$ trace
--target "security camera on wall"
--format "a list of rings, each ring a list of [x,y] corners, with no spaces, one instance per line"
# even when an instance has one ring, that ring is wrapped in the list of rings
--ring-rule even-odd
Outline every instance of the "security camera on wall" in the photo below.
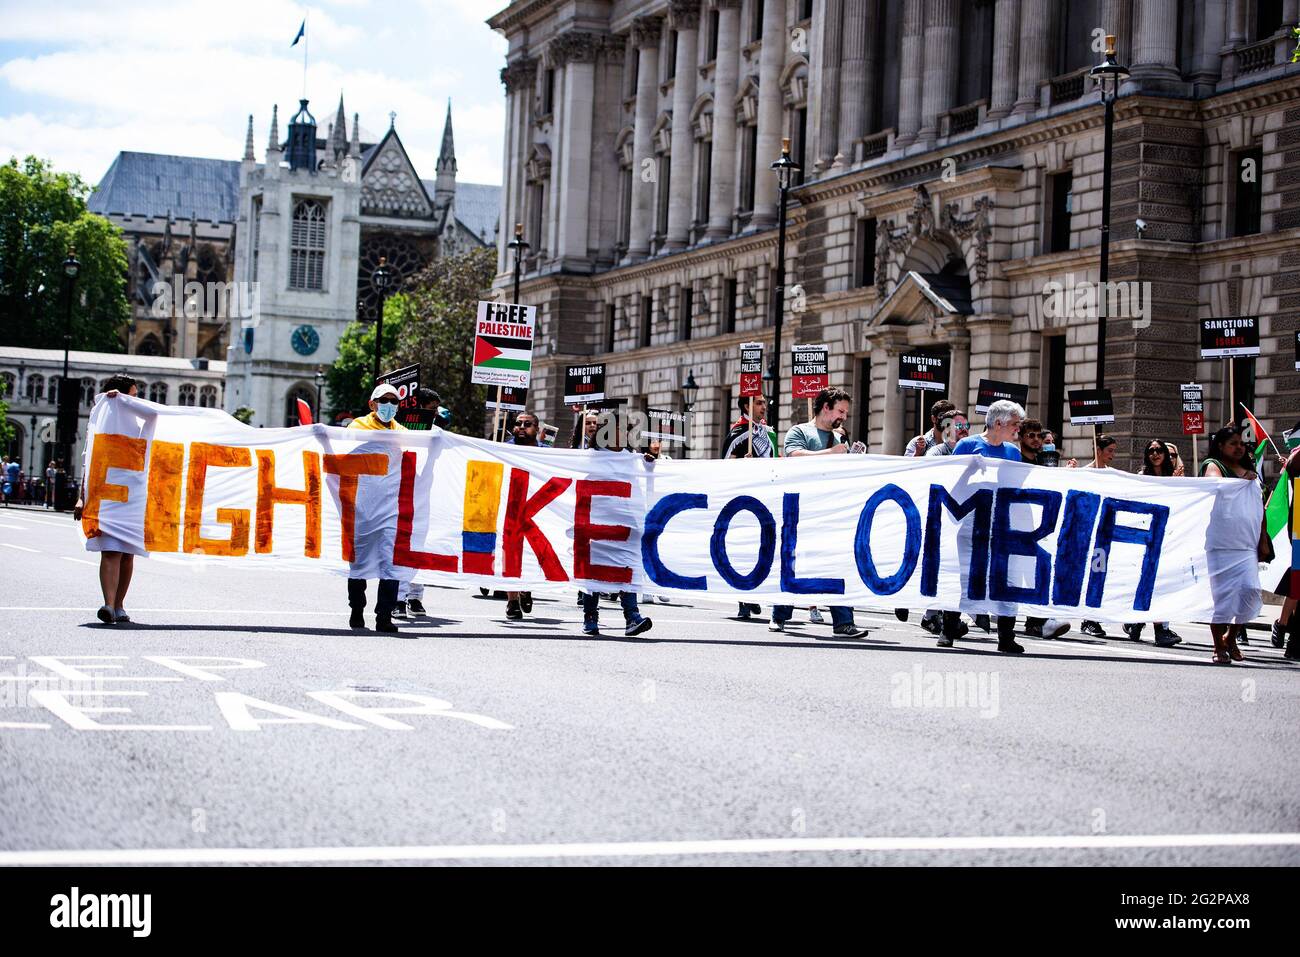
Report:
[[[1135,223],[1137,238],[1141,239],[1144,233],[1147,228],[1147,224],[1145,220],[1138,218]]]

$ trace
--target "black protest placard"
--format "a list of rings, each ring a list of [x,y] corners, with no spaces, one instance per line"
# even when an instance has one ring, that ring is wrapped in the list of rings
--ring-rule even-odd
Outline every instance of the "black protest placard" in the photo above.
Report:
[[[1107,424],[1115,422],[1113,400],[1109,389],[1069,390],[1068,397],[1071,425]]]
[[[487,409],[492,410],[512,411],[517,412],[525,410],[526,406],[527,389],[520,387],[512,387],[506,386],[499,389],[500,400],[498,403],[496,390],[490,390],[488,399],[485,404]]]
[[[412,409],[418,406],[417,392],[419,387],[420,375],[420,364],[413,364],[380,375],[376,384],[385,383],[394,386],[398,392],[400,409]]]
[[[1232,317],[1202,318],[1200,325],[1200,359],[1260,355],[1260,341],[1259,316],[1239,316]]]
[[[647,408],[648,428],[641,432],[641,437],[651,439],[658,439],[662,441],[685,442],[687,438],[687,429],[688,413],[661,409]]]
[[[917,351],[901,353],[899,359],[899,388],[912,389],[946,392],[948,387],[949,367],[949,358],[945,355]]]
[[[605,399],[605,383],[606,375],[604,362],[580,365],[567,366],[565,374],[564,403],[571,405],[590,405]]]
[[[980,379],[975,411],[978,415],[987,413],[989,406],[994,402],[1004,400],[1013,401],[1023,408],[1027,407],[1029,387],[1024,384],[1004,382],[996,380]]]

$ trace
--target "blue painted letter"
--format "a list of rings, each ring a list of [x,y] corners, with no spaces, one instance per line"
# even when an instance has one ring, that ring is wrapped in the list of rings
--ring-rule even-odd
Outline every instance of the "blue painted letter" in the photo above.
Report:
[[[999,489],[996,499],[991,540],[990,599],[1000,601],[1047,604],[1052,567],[1049,553],[1037,544],[1055,529],[1062,498],[1061,493],[1046,489],[1004,487]],[[1010,585],[1007,580],[1009,560],[1014,555],[1035,557],[1034,583],[1027,587]],[[1011,505],[1019,503],[1027,503],[1042,506],[1040,523],[1032,530],[1014,530],[1010,524]]]
[[[751,496],[740,496],[726,503],[716,519],[710,543],[710,552],[713,564],[725,581],[734,588],[741,590],[751,590],[764,581],[770,573],[775,551],[775,523],[772,514],[760,501]],[[760,547],[755,567],[748,575],[740,575],[731,563],[726,550],[726,535],[732,520],[740,511],[748,511],[758,519],[760,526]]]
[[[889,484],[876,491],[866,503],[860,515],[855,537],[855,557],[860,576],[865,584],[876,594],[891,595],[900,591],[913,574],[920,555],[921,539],[921,522],[918,510],[909,495],[896,485]],[[890,577],[880,577],[871,554],[871,532],[876,511],[884,501],[891,501],[901,507],[906,524],[906,533],[903,558],[897,571]]]
[[[704,576],[683,576],[668,569],[661,560],[659,553],[659,539],[668,522],[676,515],[684,510],[708,508],[707,495],[695,493],[672,493],[660,499],[646,517],[641,541],[643,565],[646,572],[654,583],[662,586],[681,589],[707,590],[707,582]]]
[[[799,493],[785,493],[783,497],[783,520],[781,540],[781,586],[783,591],[795,594],[844,594],[844,580],[840,578],[797,578],[795,571],[795,557],[797,546],[797,528],[799,516]]]

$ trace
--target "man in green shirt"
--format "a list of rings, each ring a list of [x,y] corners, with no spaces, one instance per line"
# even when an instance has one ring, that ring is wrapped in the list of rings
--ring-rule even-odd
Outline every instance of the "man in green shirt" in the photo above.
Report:
[[[848,453],[849,448],[836,432],[846,421],[852,401],[849,392],[836,388],[823,388],[814,401],[814,417],[808,422],[791,428],[786,434],[784,444],[784,456],[791,457],[822,456]],[[865,637],[868,632],[853,623],[853,608],[846,606],[830,606],[834,637],[855,638]],[[793,614],[793,606],[774,606],[769,631],[782,632]]]

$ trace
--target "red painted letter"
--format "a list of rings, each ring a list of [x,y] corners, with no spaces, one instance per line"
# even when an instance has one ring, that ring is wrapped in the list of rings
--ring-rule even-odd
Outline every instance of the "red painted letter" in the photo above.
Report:
[[[576,484],[576,500],[574,524],[574,577],[580,579],[591,579],[623,584],[631,583],[632,573],[630,567],[596,564],[591,561],[591,543],[598,540],[617,541],[627,541],[631,530],[627,525],[597,525],[591,523],[591,508],[593,496],[628,498],[631,493],[631,484],[626,482],[608,481],[578,480]]]
[[[534,516],[567,489],[573,480],[566,478],[552,477],[529,499],[528,492],[530,475],[525,469],[512,468],[503,537],[503,574],[507,577],[520,577],[522,573],[522,554],[523,542],[526,537],[548,581],[567,581],[568,577],[549,542],[534,521]]]

